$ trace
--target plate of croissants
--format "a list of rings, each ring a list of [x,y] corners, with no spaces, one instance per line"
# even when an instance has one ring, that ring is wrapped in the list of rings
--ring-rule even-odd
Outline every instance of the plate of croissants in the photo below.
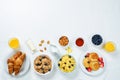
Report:
[[[103,71],[104,73],[105,67],[106,65],[105,60],[103,56],[101,56],[100,52],[96,51],[87,51],[86,53],[81,55],[80,62],[80,66],[83,72],[84,72],[89,75],[94,76],[102,74]]]
[[[14,51],[12,52],[6,57],[5,62],[5,67],[4,65],[6,73],[12,76],[22,76],[28,71],[30,66],[30,62],[27,56],[25,55],[27,54],[21,51]]]

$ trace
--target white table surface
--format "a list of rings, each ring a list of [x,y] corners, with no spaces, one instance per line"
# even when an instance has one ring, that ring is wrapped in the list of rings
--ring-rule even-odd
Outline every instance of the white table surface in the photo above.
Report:
[[[53,80],[118,80],[120,77],[120,70],[119,72],[120,64],[120,33],[120,0],[0,0],[0,80]],[[73,76],[74,77],[70,78],[71,75],[65,75],[61,74],[55,67],[54,73],[53,73],[49,76],[42,77],[35,74],[31,66],[29,72],[27,72],[27,74],[22,77],[18,78],[7,76],[4,70],[4,60],[7,55],[10,54],[11,49],[8,46],[8,40],[12,37],[18,37],[21,43],[22,49],[23,47],[25,51],[31,60],[33,55],[29,49],[26,45],[26,40],[31,39],[32,39],[36,46],[38,46],[38,44],[41,39],[50,40],[52,44],[56,44],[60,49],[62,54],[63,49],[59,46],[58,42],[58,38],[62,35],[67,35],[72,43],[74,43],[74,39],[78,37],[83,37],[85,40],[88,47],[88,48],[93,45],[90,44],[90,36],[91,36],[96,33],[101,34],[105,42],[106,41],[114,41],[116,44],[117,50],[114,54],[109,54],[100,49],[98,49],[104,52],[100,53],[105,57],[107,63],[107,67],[105,71],[102,75],[94,77],[89,76],[85,74],[81,71],[80,67],[78,66],[77,70],[78,70],[77,74],[72,74]],[[82,53],[82,49],[75,48],[77,47],[72,46],[73,50],[72,56],[73,54],[78,61],[79,57]]]

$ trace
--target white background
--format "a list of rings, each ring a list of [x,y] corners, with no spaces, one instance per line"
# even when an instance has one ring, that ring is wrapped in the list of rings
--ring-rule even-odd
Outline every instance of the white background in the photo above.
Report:
[[[0,0],[0,80],[25,80],[29,79],[30,80],[118,80],[120,77],[120,62],[119,64],[120,58],[120,7],[120,0]],[[32,39],[37,47],[39,42],[41,39],[50,40],[52,44],[53,43],[59,46],[58,43],[58,38],[62,35],[67,35],[72,43],[74,43],[74,39],[78,37],[82,37],[86,40],[86,45],[90,45],[90,36],[91,36],[96,33],[101,34],[105,42],[106,41],[113,41],[115,42],[117,47],[117,51],[115,53],[111,54],[105,52],[101,54],[106,58],[107,66],[106,70],[102,75],[95,77],[88,76],[82,72],[78,67],[78,70],[77,75],[70,79],[70,75],[65,76],[57,70],[55,68],[55,72],[49,77],[44,77],[38,76],[33,72],[32,67],[29,71],[25,76],[16,79],[13,77],[7,76],[4,72],[4,59],[6,55],[10,54],[11,49],[8,46],[8,40],[12,37],[18,37],[20,41],[22,46],[28,55],[30,59],[32,58],[32,54],[30,50],[28,48],[25,43],[29,38]],[[72,54],[78,59],[80,55],[81,50],[73,46],[73,52]]]

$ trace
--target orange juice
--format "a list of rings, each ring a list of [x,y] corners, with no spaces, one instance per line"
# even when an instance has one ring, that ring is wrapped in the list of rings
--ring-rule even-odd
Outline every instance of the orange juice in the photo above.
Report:
[[[115,51],[115,44],[113,42],[109,41],[110,42],[105,43],[104,48],[107,52],[111,52]]]
[[[8,43],[10,47],[14,49],[18,49],[20,47],[19,43],[19,40],[16,38],[11,38]]]

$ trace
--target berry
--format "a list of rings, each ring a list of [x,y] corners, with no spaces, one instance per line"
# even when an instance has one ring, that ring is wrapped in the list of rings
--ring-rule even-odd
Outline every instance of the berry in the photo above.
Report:
[[[87,53],[85,56],[85,57],[89,57],[90,53]]]
[[[100,45],[103,41],[102,37],[98,34],[97,34],[93,36],[92,39],[92,43],[95,45]]]
[[[104,66],[104,62],[101,62],[100,65],[101,68],[105,67]]]
[[[103,58],[101,57],[99,58],[98,59],[99,62],[103,62]]]
[[[87,67],[87,71],[90,72],[93,70],[89,67],[88,69]]]

